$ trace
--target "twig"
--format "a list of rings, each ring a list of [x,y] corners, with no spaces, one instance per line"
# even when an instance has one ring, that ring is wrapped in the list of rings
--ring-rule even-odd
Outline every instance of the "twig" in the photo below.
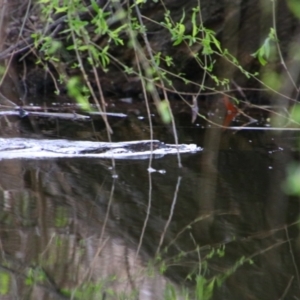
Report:
[[[297,87],[295,82],[291,75],[290,71],[288,69],[283,57],[282,52],[280,47],[278,38],[277,34],[276,21],[276,7],[275,0],[270,1],[273,3],[272,6],[273,24],[276,41],[277,50],[280,58],[280,62],[281,64],[284,68],[292,84],[298,93],[299,93],[299,88]]]
[[[175,144],[178,145],[178,137],[176,128],[175,119],[173,114],[165,87],[164,81],[162,80],[161,76],[159,76],[160,84],[161,84],[165,102],[166,100],[169,106],[169,111],[171,118],[172,129],[173,131],[174,136]],[[143,39],[145,43],[148,54],[150,58],[150,60],[153,66],[160,73],[160,69],[157,65],[155,61],[149,41],[145,32],[143,30],[142,35]],[[139,22],[142,27],[145,27],[144,22],[143,24],[142,16],[137,4],[136,3],[135,8]],[[178,167],[180,168],[182,167],[180,154],[179,151],[177,156],[178,162]],[[158,99],[154,99],[154,100],[158,109],[160,101],[159,99]]]
[[[279,300],[283,300],[285,297],[291,285],[294,278],[294,277],[293,275],[290,279],[286,288],[284,291],[284,292],[280,298],[279,299]]]
[[[300,288],[300,283],[299,272],[295,259],[291,243],[288,231],[286,226],[284,227],[285,229],[286,235],[289,246],[289,248],[291,255],[292,260],[295,270],[297,280],[298,284],[298,288]]]
[[[164,240],[165,235],[172,219],[174,212],[175,205],[177,200],[179,189],[182,177],[181,179],[180,175],[177,180],[177,183],[173,198],[172,205],[171,205],[169,217],[166,223],[162,234],[160,240],[156,253],[157,256],[159,252],[161,247]]]

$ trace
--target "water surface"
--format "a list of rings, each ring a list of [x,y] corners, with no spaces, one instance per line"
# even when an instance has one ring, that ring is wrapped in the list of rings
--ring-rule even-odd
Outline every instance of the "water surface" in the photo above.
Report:
[[[176,294],[178,299],[184,299],[182,288],[194,300],[195,282],[201,287],[202,299],[208,299],[213,286],[213,299],[299,299],[300,291],[299,268],[299,198],[287,196],[281,187],[286,179],[286,166],[297,159],[297,133],[291,132],[252,130],[228,130],[192,125],[183,118],[178,120],[178,135],[180,143],[194,143],[205,149],[200,152],[181,155],[182,168],[178,167],[177,155],[168,155],[160,159],[131,161],[90,158],[56,158],[38,159],[20,158],[0,161],[0,236],[1,242],[0,289],[1,299],[176,299],[171,296]],[[138,139],[149,137],[145,120],[132,116],[115,129],[114,141]],[[171,127],[155,124],[153,137],[168,142],[174,142]]]

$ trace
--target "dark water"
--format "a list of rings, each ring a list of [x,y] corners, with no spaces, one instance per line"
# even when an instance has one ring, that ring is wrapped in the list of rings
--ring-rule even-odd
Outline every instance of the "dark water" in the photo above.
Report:
[[[148,173],[149,160],[137,161],[116,161],[116,168],[112,170],[112,160],[73,158],[39,160],[21,159],[0,161],[0,261],[0,299],[210,299],[280,299],[300,299],[300,279],[299,199],[283,194],[282,185],[286,178],[286,166],[298,157],[292,147],[298,140],[294,133],[275,132],[255,130],[234,131],[190,125],[183,119],[178,122],[179,142],[193,142],[205,148],[203,152],[181,155],[183,168],[178,168],[177,156],[169,156],[152,161],[151,165],[157,172]],[[123,124],[115,134],[115,140],[129,140],[140,131],[149,136],[146,128],[136,121]],[[155,137],[167,142],[174,141],[170,127],[155,125]],[[189,293],[189,298],[183,297]]]

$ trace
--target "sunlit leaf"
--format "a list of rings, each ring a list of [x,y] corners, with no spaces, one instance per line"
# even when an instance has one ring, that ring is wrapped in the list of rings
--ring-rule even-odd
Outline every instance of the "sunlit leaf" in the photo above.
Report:
[[[183,24],[179,24],[178,27],[178,31],[180,35],[183,35],[185,31],[185,25]]]
[[[199,30],[197,26],[196,19],[196,15],[199,11],[199,7],[195,8],[193,8],[192,21],[192,35],[194,38],[197,34]]]
[[[287,1],[289,9],[291,10],[294,15],[300,19],[300,5],[299,0],[289,0]]]
[[[59,14],[57,13],[63,13],[67,11],[68,10],[68,6],[60,7],[56,6],[55,9],[55,13]]]
[[[280,90],[281,86],[282,86],[282,82],[281,75],[277,73],[274,71],[266,71],[262,76],[262,80],[267,86],[276,91]]]
[[[300,179],[300,166],[297,164],[295,163],[288,166],[287,171],[288,175],[287,178],[282,187],[286,194],[300,196],[300,183],[299,185]]]
[[[142,4],[146,2],[146,0],[136,0],[135,3],[137,5]]]
[[[183,41],[182,37],[178,37],[177,39],[173,44],[173,46],[177,46],[178,45]]]
[[[292,106],[291,111],[291,120],[297,123],[300,123],[300,104],[296,104]]]
[[[94,11],[98,13],[100,11],[99,7],[95,1],[96,0],[92,0],[91,3],[92,7],[94,10]]]
[[[0,295],[5,295],[9,293],[10,287],[10,275],[6,272],[0,272]]]
[[[169,102],[166,100],[164,100],[160,102],[158,106],[158,111],[162,120],[165,124],[169,124],[171,122],[172,118],[171,112],[170,109]]]
[[[78,48],[79,51],[84,51],[88,50],[89,46],[88,48],[88,45],[83,45],[79,47]]]
[[[80,104],[83,109],[87,111],[90,111],[91,109],[87,96],[83,94],[83,88],[78,77],[73,77],[68,80],[67,85],[68,94],[76,100],[78,104]]]
[[[211,35],[211,38],[215,45],[219,51],[220,52],[222,52],[221,46],[219,41],[216,39],[214,35]]]

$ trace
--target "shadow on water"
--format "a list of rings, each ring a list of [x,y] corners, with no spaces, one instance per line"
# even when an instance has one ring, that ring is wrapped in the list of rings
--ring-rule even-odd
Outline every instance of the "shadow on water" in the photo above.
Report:
[[[211,289],[214,281],[214,299],[298,299],[300,293],[299,262],[299,202],[297,198],[287,197],[282,191],[281,186],[286,177],[285,168],[293,153],[291,144],[297,141],[296,136],[258,131],[234,131],[211,128],[185,127],[184,120],[179,120],[179,142],[193,142],[204,147],[204,152],[182,155],[183,168],[179,170],[176,156],[169,156],[152,161],[152,168],[158,172],[148,173],[149,161],[116,161],[116,177],[111,170],[112,161],[108,160],[78,158],[38,160],[21,159],[0,161],[0,202],[1,242],[0,289],[1,299],[177,299],[169,295],[179,294],[180,286],[184,285],[187,290],[195,291],[195,281],[203,280],[202,288]],[[128,123],[127,130],[122,120],[121,129],[115,133],[119,139],[130,140],[133,128],[142,131],[134,122]],[[156,127],[155,135],[168,141],[169,128]],[[191,294],[190,299],[208,299],[209,296],[197,297]]]

